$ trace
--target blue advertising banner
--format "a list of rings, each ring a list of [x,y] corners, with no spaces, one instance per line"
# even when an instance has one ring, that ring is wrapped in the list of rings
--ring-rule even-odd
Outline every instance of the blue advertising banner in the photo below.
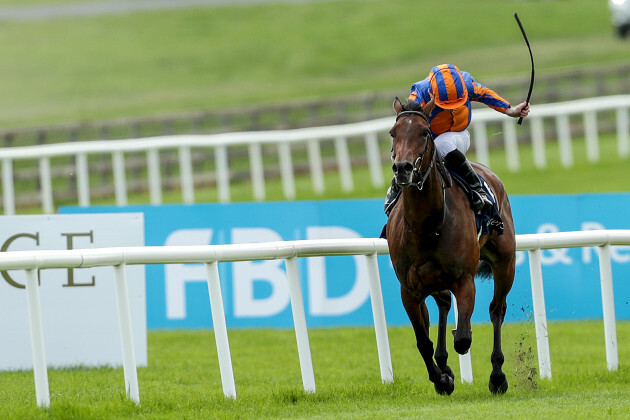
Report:
[[[61,213],[144,212],[146,246],[246,243],[288,240],[365,237],[378,237],[386,220],[382,207],[384,201],[377,199],[351,200],[214,204],[114,207],[62,208]],[[298,262],[308,326],[373,325],[364,256],[299,258]],[[291,328],[293,324],[284,261],[219,263],[219,271],[228,327],[270,327]],[[583,194],[579,195],[513,196],[511,200],[517,234],[598,229],[630,229],[630,194]],[[171,264],[146,266],[147,321],[149,329],[207,328],[212,326],[205,270],[203,264]],[[549,320],[596,319],[602,318],[602,309],[597,251],[591,248],[544,250],[542,255],[547,315]],[[618,319],[630,319],[630,246],[618,246],[611,249],[616,313]],[[507,321],[525,320],[532,316],[532,303],[527,253],[519,252],[515,282],[508,299]],[[409,325],[400,299],[399,284],[387,255],[378,258],[387,321],[388,325]],[[477,280],[477,294],[473,322],[489,322],[488,310],[493,291],[492,280]],[[428,299],[432,320],[437,316],[434,303]]]

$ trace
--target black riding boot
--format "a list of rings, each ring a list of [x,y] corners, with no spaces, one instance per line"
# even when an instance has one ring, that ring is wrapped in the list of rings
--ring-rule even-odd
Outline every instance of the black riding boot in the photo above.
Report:
[[[395,179],[392,179],[391,184],[387,191],[384,207],[385,214],[388,216],[393,208],[397,198],[401,191],[401,189],[395,181]]]
[[[444,159],[446,166],[454,171],[466,181],[470,186],[473,192],[473,210],[478,211],[492,207],[492,203],[488,198],[485,193],[478,175],[474,170],[464,154],[460,151],[456,149],[445,156]]]

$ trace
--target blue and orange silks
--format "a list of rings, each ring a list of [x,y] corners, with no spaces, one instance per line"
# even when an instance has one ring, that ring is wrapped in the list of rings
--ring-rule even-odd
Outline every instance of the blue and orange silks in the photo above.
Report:
[[[504,114],[510,106],[509,102],[490,89],[476,82],[468,72],[461,71],[452,65],[445,64],[434,67],[426,78],[413,84],[410,95],[408,99],[425,106],[431,99],[431,95],[435,96],[436,104],[429,118],[434,136],[451,131],[461,131],[467,128],[471,119],[471,101],[480,102]]]

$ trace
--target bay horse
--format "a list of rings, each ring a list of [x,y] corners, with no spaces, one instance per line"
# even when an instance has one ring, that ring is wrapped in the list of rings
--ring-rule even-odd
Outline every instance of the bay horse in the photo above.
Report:
[[[433,139],[428,117],[433,107],[432,101],[424,109],[414,102],[407,102],[404,106],[397,97],[394,103],[396,121],[390,132],[393,142],[392,155],[394,180],[402,189],[402,194],[390,215],[386,227],[386,234],[391,260],[401,287],[402,302],[415,332],[417,347],[426,365],[429,377],[438,393],[448,395],[454,391],[454,373],[448,365],[445,339],[447,316],[451,306],[451,293],[455,296],[458,310],[457,327],[453,332],[455,350],[460,354],[468,353],[472,342],[471,319],[475,301],[475,277],[478,272],[494,278],[494,295],[489,310],[494,333],[494,343],[491,355],[492,370],[488,388],[494,395],[507,392],[508,382],[502,368],[504,360],[501,344],[501,329],[506,311],[506,298],[512,286],[515,272],[515,235],[509,200],[501,181],[489,168],[473,162],[474,169],[482,175],[494,192],[498,209],[504,224],[503,235],[491,229],[488,234],[478,235],[474,214],[468,197],[462,188],[451,186],[450,174],[445,170]],[[429,334],[429,316],[425,301],[429,295],[433,296],[439,308],[438,336],[435,353]]]

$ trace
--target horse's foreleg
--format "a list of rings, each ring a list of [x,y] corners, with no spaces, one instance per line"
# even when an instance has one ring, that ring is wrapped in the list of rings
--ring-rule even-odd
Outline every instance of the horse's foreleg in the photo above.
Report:
[[[447,363],[448,357],[448,353],[446,349],[446,335],[447,317],[451,307],[451,295],[449,291],[442,291],[432,295],[437,304],[439,312],[438,335],[437,343],[435,353],[435,359],[438,366],[441,369],[443,373],[447,373],[450,377],[454,379],[454,373]]]
[[[413,327],[416,338],[417,347],[425,363],[429,376],[430,381],[434,383],[435,388],[438,393],[449,395],[454,391],[454,382],[452,377],[445,373],[435,364],[433,359],[434,353],[433,346],[428,333],[428,313],[424,302],[418,303],[405,289],[401,289],[402,302]]]
[[[470,348],[472,341],[472,335],[470,319],[474,310],[475,290],[474,277],[471,275],[465,275],[455,286],[453,292],[456,298],[458,314],[457,329],[453,331],[454,337],[454,347],[458,354],[466,354]]]
[[[489,382],[489,390],[495,394],[502,394],[506,392],[508,388],[508,381],[502,369],[504,361],[504,355],[502,351],[501,338],[501,330],[507,308],[506,299],[507,295],[511,288],[513,282],[514,268],[513,263],[512,266],[507,268],[508,273],[502,273],[495,269],[493,276],[495,281],[494,286],[494,296],[490,306],[490,316],[493,327],[493,335],[494,339],[493,350],[491,355],[492,371]]]

